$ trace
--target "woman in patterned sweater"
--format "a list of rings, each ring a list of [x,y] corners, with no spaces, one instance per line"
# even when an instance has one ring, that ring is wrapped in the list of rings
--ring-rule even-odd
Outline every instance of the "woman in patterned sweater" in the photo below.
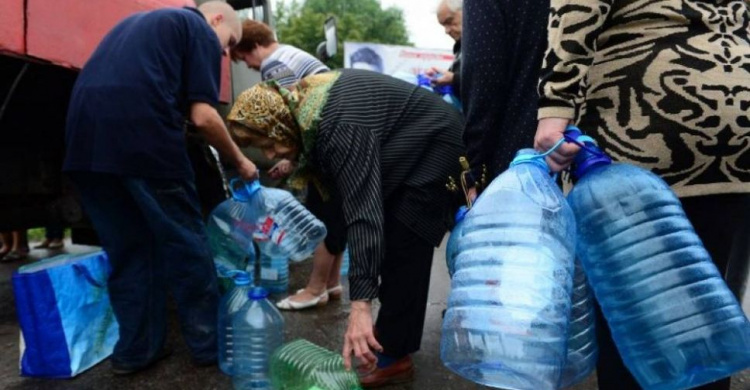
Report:
[[[567,124],[574,123],[594,138],[616,160],[635,164],[651,170],[668,182],[681,199],[686,212],[717,266],[740,295],[750,256],[747,241],[750,217],[750,38],[750,2],[746,0],[590,0],[585,2],[569,0],[552,0],[549,19],[548,48],[540,80],[539,123],[534,145],[538,150],[548,150],[560,137]],[[600,359],[597,369],[600,389],[637,389],[638,385],[624,367],[614,346],[606,324],[599,314]],[[569,165],[578,148],[567,144],[550,156],[549,163],[557,171]],[[729,378],[700,388],[730,389]]]

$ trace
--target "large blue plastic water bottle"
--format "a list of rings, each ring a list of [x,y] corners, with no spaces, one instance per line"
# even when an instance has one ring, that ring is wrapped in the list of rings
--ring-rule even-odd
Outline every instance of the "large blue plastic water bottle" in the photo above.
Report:
[[[218,361],[220,369],[227,375],[233,375],[235,354],[234,353],[233,326],[233,320],[235,315],[244,305],[249,299],[248,295],[251,288],[251,278],[249,273],[240,271],[232,271],[234,287],[221,297],[219,306],[218,321]]]
[[[576,260],[573,287],[571,311],[567,347],[567,357],[560,383],[560,388],[567,388],[587,378],[596,367],[598,356],[598,346],[596,338],[594,303],[594,298],[579,260]]]
[[[272,294],[280,294],[287,293],[289,284],[289,262],[287,258],[282,256],[271,256],[261,253],[260,260],[260,273],[259,282],[260,286],[266,289]]]
[[[291,193],[278,189],[263,187],[256,181],[245,183],[238,179],[231,180],[232,198],[217,206],[209,218],[209,224],[213,224],[219,228],[221,232],[236,241],[242,249],[248,252],[253,240],[257,243],[262,253],[272,256],[281,256],[296,261],[304,260],[312,254],[316,246],[324,239],[326,232],[325,225],[295,199]]]
[[[441,346],[441,359],[449,369],[470,380],[493,387],[536,390],[557,388],[567,353],[566,345],[574,265],[575,225],[573,214],[559,189],[551,178],[548,166],[532,149],[520,150],[510,168],[494,180],[476,201],[464,218],[457,240],[457,252],[448,305],[443,324]]]
[[[686,389],[720,379],[750,366],[750,323],[720,275],[685,214],[679,200],[664,181],[651,172],[629,164],[615,164],[597,148],[590,138],[584,137],[587,148],[581,151],[575,161],[578,180],[568,199],[577,219],[579,256],[624,362],[641,386],[646,389]]]
[[[260,287],[254,287],[248,293],[249,299],[233,317],[234,364],[233,379],[234,388],[238,390],[271,390],[269,363],[271,354],[283,344],[283,317],[273,304],[267,298],[268,292]]]

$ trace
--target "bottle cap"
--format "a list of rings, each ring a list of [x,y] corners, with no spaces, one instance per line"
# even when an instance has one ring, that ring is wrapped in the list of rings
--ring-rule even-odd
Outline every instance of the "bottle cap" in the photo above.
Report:
[[[249,202],[252,198],[261,188],[259,180],[254,180],[248,183],[238,178],[233,178],[230,182],[229,188],[233,199],[240,202]]]
[[[600,149],[594,139],[584,134],[577,127],[570,125],[565,131],[564,136],[568,142],[572,142],[581,147],[574,160],[573,167],[573,174],[575,178],[579,179],[587,173],[593,168],[602,165],[608,165],[612,163],[612,159],[604,152]]]
[[[234,271],[236,272],[233,276],[233,280],[235,285],[240,286],[249,285],[251,281],[249,273],[248,273],[244,271]]]
[[[457,224],[462,221],[465,217],[469,210],[468,206],[463,205],[465,206],[460,206],[455,215],[455,223]]]
[[[269,294],[267,290],[261,287],[252,287],[248,293],[248,297],[252,300],[261,300],[267,298]]]

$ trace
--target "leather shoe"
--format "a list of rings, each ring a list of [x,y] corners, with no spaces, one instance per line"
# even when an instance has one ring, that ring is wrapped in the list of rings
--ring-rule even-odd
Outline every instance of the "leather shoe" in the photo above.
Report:
[[[375,388],[384,386],[412,381],[414,376],[414,366],[411,357],[408,355],[385,367],[377,368],[373,371],[359,378],[363,388]]]

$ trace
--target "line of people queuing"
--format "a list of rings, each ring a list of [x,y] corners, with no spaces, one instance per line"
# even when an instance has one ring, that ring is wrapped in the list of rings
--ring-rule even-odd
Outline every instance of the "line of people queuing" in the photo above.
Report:
[[[415,369],[410,355],[420,349],[433,251],[449,228],[459,197],[445,189],[448,178],[458,176],[460,156],[467,155],[471,166],[470,188],[474,197],[507,166],[516,150],[532,145],[542,152],[559,140],[567,124],[576,123],[616,159],[643,166],[661,175],[681,197],[687,213],[723,275],[744,278],[750,252],[746,240],[750,215],[750,87],[750,7],[745,0],[714,1],[678,0],[644,2],[636,8],[631,1],[596,0],[583,4],[562,0],[501,2],[484,0],[444,0],[438,5],[436,17],[456,43],[458,63],[448,70],[434,69],[444,77],[437,82],[457,84],[464,110],[463,117],[436,95],[396,79],[370,71],[350,69],[332,71],[308,54],[277,42],[266,25],[240,20],[226,3],[211,0],[196,8],[166,9],[136,14],[120,22],[103,40],[81,72],[74,88],[67,121],[65,170],[75,183],[113,268],[109,283],[112,307],[120,325],[120,337],[112,358],[113,370],[121,375],[139,371],[165,357],[165,304],[167,289],[176,297],[183,335],[196,365],[216,363],[217,283],[183,137],[185,122],[189,120],[244,180],[256,180],[259,171],[237,146],[254,146],[279,162],[272,170],[273,176],[289,175],[289,187],[308,190],[307,206],[327,225],[329,236],[314,253],[314,269],[306,289],[278,303],[283,310],[318,306],[342,294],[337,273],[346,244],[352,253],[349,277],[351,308],[342,350],[346,366],[368,369],[361,379],[366,388],[412,379]],[[225,122],[217,112],[221,56],[229,50],[232,58],[260,71],[265,81],[240,94]],[[600,314],[600,364],[596,369],[601,389],[639,388],[620,361]],[[547,158],[555,172],[567,168],[578,147],[565,144]],[[728,379],[702,388],[729,389]],[[372,300],[382,304],[374,322]]]

